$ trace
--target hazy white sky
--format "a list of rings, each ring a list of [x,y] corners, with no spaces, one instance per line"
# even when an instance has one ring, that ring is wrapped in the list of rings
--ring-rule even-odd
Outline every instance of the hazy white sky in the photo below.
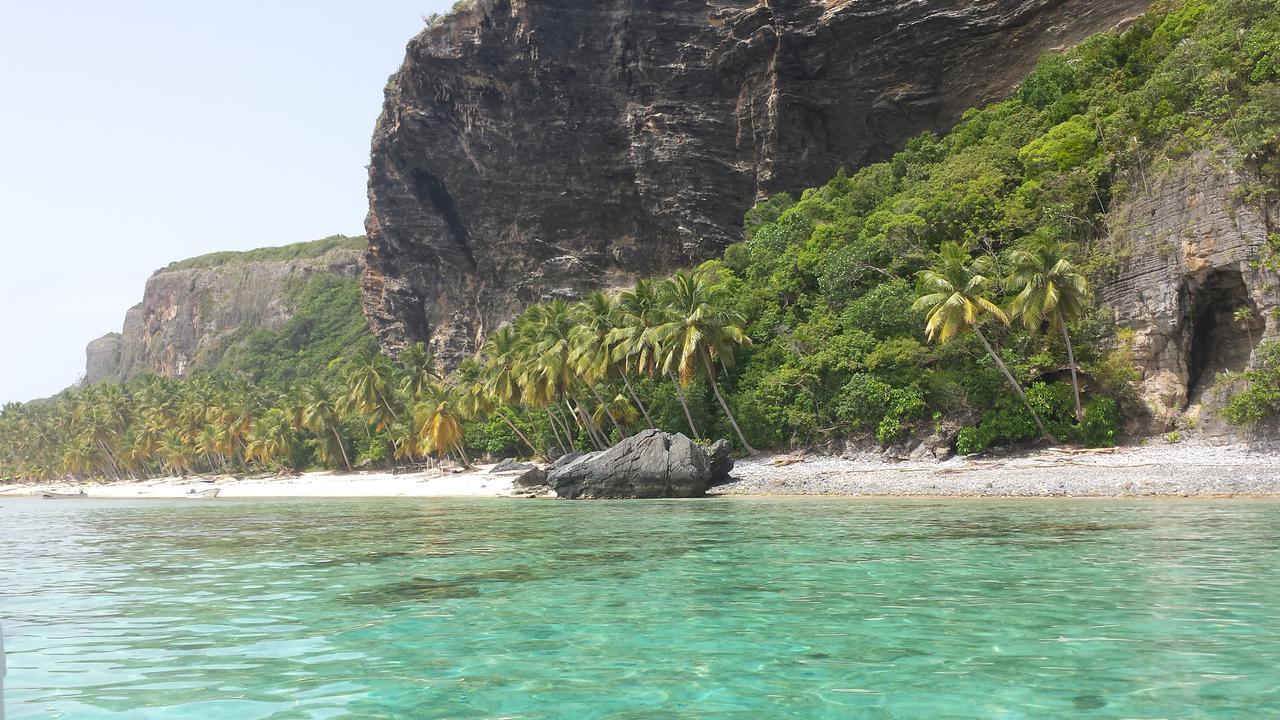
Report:
[[[387,77],[399,66],[407,41],[423,27],[422,16],[450,7],[452,0],[222,0],[215,2],[160,0],[5,0],[0,3],[0,403],[51,395],[83,374],[85,343],[109,331],[119,331],[126,309],[140,300],[146,276],[171,261],[216,250],[243,249],[362,232],[369,141]]]

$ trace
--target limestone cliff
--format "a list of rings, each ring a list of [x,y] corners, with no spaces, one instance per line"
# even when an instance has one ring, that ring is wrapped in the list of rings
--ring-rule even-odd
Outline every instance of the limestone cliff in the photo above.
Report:
[[[126,312],[122,333],[111,333],[88,344],[85,382],[122,381],[145,373],[178,378],[193,369],[213,365],[229,339],[248,329],[280,327],[292,314],[289,289],[311,277],[324,272],[345,278],[356,278],[362,270],[364,239],[337,236],[320,241],[239,253],[221,253],[176,263],[151,275],[146,284],[143,301]]]
[[[1268,235],[1275,230],[1275,209],[1251,199],[1250,186],[1259,183],[1234,151],[1202,151],[1148,180],[1140,172],[1109,215],[1111,249],[1120,259],[1099,291],[1120,326],[1133,330],[1131,345],[1141,374],[1141,392],[1151,411],[1151,425],[1138,431],[1161,431],[1173,427],[1182,413],[1196,405],[1221,372],[1245,370],[1261,340],[1280,336],[1275,313],[1280,306],[1280,277],[1259,262],[1268,247]]]
[[[856,0],[475,0],[410,41],[402,69],[391,79],[372,145],[365,310],[383,345],[393,350],[408,341],[430,339],[445,359],[456,359],[493,327],[533,301],[664,272],[711,257],[739,238],[742,212],[766,194],[824,183],[841,166],[851,169],[887,156],[909,135],[950,127],[965,109],[1010,93],[1040,55],[1115,25],[1146,8],[1148,0]]]

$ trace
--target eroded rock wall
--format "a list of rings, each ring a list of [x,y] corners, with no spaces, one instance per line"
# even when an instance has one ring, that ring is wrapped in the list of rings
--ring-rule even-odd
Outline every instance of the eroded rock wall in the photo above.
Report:
[[[1151,426],[1140,431],[1157,432],[1173,428],[1183,412],[1199,402],[1204,392],[1210,389],[1221,372],[1245,370],[1260,342],[1280,336],[1275,312],[1280,303],[1280,277],[1259,263],[1273,228],[1274,210],[1249,198],[1258,181],[1243,165],[1238,155],[1228,149],[1204,150],[1148,180],[1139,172],[1130,182],[1130,190],[1113,208],[1108,220],[1113,230],[1108,241],[1120,259],[1100,289],[1101,298],[1112,311],[1118,324],[1134,331],[1130,341],[1141,376],[1141,393],[1151,411]]]
[[[431,340],[446,360],[469,352],[488,330],[535,301],[670,271],[709,258],[739,239],[743,211],[765,195],[823,184],[842,166],[851,169],[887,156],[912,134],[950,127],[964,110],[1010,93],[1040,55],[1121,23],[1147,7],[1147,0],[646,0],[478,0],[411,40],[402,69],[390,80],[372,144],[367,229],[370,243],[364,289],[366,314],[384,346],[393,351],[413,340]]]
[[[178,378],[197,368],[213,364],[229,339],[246,329],[276,329],[291,317],[290,290],[316,274],[327,273],[346,278],[357,278],[363,267],[363,252],[359,249],[337,248],[316,256],[277,260],[232,261],[207,267],[161,269],[148,278],[142,302],[127,311],[121,333],[111,333],[88,344],[85,382],[124,381],[144,373]]]

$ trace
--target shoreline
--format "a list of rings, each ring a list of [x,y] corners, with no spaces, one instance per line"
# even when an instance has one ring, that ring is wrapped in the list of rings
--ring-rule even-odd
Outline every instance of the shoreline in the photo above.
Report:
[[[1280,498],[1280,454],[1255,451],[1243,446],[1166,445],[1161,444],[1092,451],[1055,449],[951,459],[945,462],[854,460],[824,456],[779,456],[748,459],[735,465],[733,481],[712,488],[710,493],[720,496],[780,495],[945,498],[1188,498]],[[778,467],[779,458],[796,462]]]
[[[999,456],[978,456],[938,462],[893,461],[871,457],[845,458],[825,455],[767,454],[737,461],[730,481],[708,488],[707,497],[779,497],[784,496],[946,499],[950,498],[1113,498],[1280,498],[1280,454],[1252,450],[1242,446],[1148,445],[1098,451],[1050,449]],[[524,498],[530,495],[512,484],[519,473],[489,474],[491,463],[467,472],[449,473],[436,470],[399,474],[383,471],[349,473],[313,472],[287,477],[190,476],[119,482],[51,482],[31,484],[0,484],[0,497],[38,497],[45,493],[84,493],[91,499],[197,499],[195,492],[218,488],[218,498],[389,498],[393,497]]]

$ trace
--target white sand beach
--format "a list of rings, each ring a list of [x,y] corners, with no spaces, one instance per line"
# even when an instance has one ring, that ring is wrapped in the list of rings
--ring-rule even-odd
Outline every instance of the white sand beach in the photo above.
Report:
[[[119,482],[66,482],[0,485],[0,496],[39,495],[46,493],[83,493],[96,498],[137,499],[162,499],[192,497],[197,493],[215,488],[219,489],[218,498],[281,497],[502,497],[512,495],[512,481],[520,473],[486,474],[493,465],[482,465],[469,472],[453,474],[436,470],[396,474],[380,471],[352,473],[311,472],[295,476],[240,478],[228,476],[190,476]]]

